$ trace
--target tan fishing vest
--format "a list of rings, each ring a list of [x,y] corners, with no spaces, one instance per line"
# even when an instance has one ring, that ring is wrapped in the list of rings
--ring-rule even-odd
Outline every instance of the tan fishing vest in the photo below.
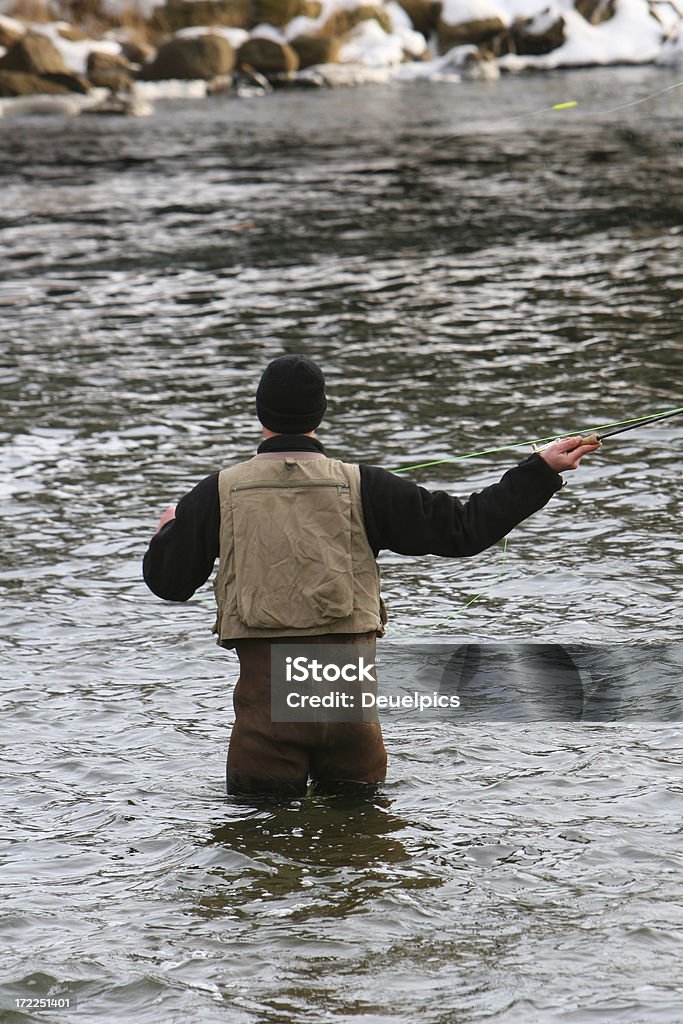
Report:
[[[219,610],[214,630],[221,645],[229,648],[239,638],[376,632],[383,636],[386,613],[380,594],[380,573],[365,531],[361,500],[359,467],[312,452],[284,453],[264,453],[219,473],[220,525],[219,567],[213,585]]]

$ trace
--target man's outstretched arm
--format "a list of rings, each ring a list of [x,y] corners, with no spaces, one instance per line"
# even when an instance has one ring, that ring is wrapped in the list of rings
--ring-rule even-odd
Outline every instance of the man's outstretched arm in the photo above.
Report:
[[[203,480],[183,497],[175,509],[171,507],[162,515],[158,531],[152,539],[143,561],[143,577],[148,587],[160,598],[171,601],[186,601],[210,578],[219,550],[220,511],[218,489],[218,474],[214,473]]]
[[[430,491],[378,467],[361,465],[361,485],[366,529],[371,546],[376,555],[383,548],[407,555],[433,554],[454,557],[477,554],[503,538],[518,524],[544,506],[563,484],[559,472],[576,468],[584,454],[597,449],[599,445],[578,445],[579,438],[569,438],[550,445],[506,472],[499,482],[471,495],[465,503],[443,491]]]

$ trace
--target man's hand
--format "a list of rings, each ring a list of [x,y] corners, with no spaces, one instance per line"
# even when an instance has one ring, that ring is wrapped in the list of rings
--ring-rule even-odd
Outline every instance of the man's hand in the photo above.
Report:
[[[601,447],[600,442],[589,444],[582,444],[582,437],[574,436],[550,443],[539,451],[540,457],[557,473],[577,469],[581,460],[587,453],[595,451]]]
[[[175,518],[176,505],[169,505],[162,515],[160,519],[158,527],[156,532],[159,532],[165,524]]]

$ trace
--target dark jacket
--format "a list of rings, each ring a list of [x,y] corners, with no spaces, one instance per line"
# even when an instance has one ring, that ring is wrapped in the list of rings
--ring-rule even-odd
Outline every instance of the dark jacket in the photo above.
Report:
[[[431,491],[379,467],[360,464],[362,506],[368,540],[375,556],[384,548],[405,555],[436,555],[455,557],[475,555],[499,541],[514,527],[545,505],[562,484],[562,478],[537,454],[533,454],[505,473],[500,481],[474,494],[464,503],[443,491]],[[175,519],[165,525],[152,539],[143,560],[143,575],[148,586],[158,597],[171,601],[186,601],[210,578],[219,550],[220,513],[217,471],[199,482],[178,504]],[[315,450],[325,453],[318,439],[300,435],[278,435],[260,444],[258,452]]]

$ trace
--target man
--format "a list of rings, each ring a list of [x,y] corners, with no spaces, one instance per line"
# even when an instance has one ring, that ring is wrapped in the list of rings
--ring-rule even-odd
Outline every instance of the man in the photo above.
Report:
[[[317,644],[359,644],[373,662],[376,637],[383,635],[386,618],[375,557],[384,548],[405,555],[470,556],[500,541],[513,527],[545,505],[562,484],[560,471],[577,469],[582,457],[600,445],[585,445],[578,436],[553,443],[508,471],[499,482],[473,495],[464,503],[442,491],[432,492],[378,467],[349,464],[329,458],[314,434],[326,411],[325,379],[319,367],[307,357],[286,354],[269,363],[257,388],[256,409],[265,437],[252,459],[207,477],[164,513],[143,561],[144,580],[155,594],[169,601],[186,601],[210,578],[217,556],[221,561],[213,584],[218,610],[215,628],[219,645],[237,650],[241,672],[234,693],[236,719],[227,753],[227,792],[304,794],[309,777],[321,788],[351,783],[373,785],[385,780],[386,756],[379,722],[276,722],[271,719],[271,645],[302,640]]]

